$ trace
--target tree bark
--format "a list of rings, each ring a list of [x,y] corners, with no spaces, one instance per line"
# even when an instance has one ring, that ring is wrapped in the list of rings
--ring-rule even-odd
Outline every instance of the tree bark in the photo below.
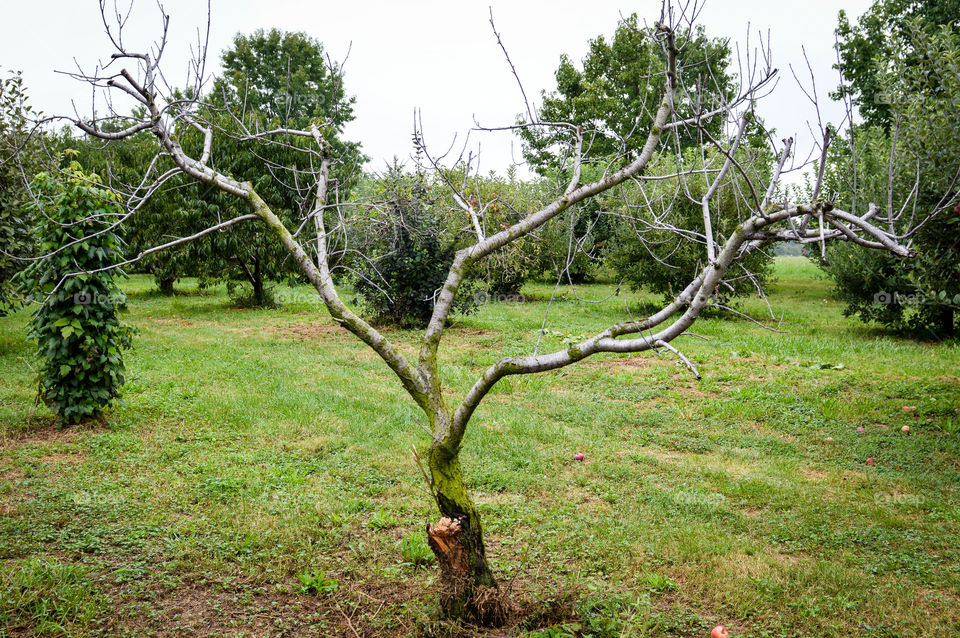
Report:
[[[174,288],[175,279],[171,278],[163,278],[161,279],[157,279],[156,283],[157,283],[160,293],[165,296],[171,296],[175,293]]]
[[[956,335],[955,322],[955,312],[953,308],[949,306],[941,306],[936,313],[937,317],[936,319],[938,336],[939,339],[943,340],[951,338]]]
[[[442,517],[436,525],[427,525],[428,541],[437,558],[441,573],[441,605],[445,616],[457,619],[465,619],[484,625],[499,625],[506,620],[509,607],[500,594],[499,588],[487,561],[480,518],[475,505],[467,492],[457,450],[452,451],[435,441],[430,450],[428,462],[433,491]]]

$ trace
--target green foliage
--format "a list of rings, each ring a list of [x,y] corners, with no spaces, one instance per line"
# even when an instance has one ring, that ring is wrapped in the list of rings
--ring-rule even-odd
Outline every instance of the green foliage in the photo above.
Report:
[[[297,575],[300,585],[298,589],[300,593],[320,595],[331,594],[339,589],[339,583],[336,578],[327,577],[323,570],[311,570],[302,572]]]
[[[40,169],[40,156],[37,135],[31,136],[29,118],[32,114],[32,107],[27,104],[25,91],[20,73],[14,73],[0,81],[0,245],[3,251],[0,255],[0,317],[18,304],[11,281],[15,274],[20,271],[24,263],[11,257],[29,257],[33,255],[34,243],[30,230],[31,224],[26,206],[30,199],[24,178],[31,179]]]
[[[895,94],[889,93],[883,81],[883,72],[891,70],[891,61],[902,60],[907,67],[926,64],[930,61],[922,50],[915,48],[915,29],[918,24],[931,33],[941,25],[955,24],[960,14],[960,2],[956,0],[878,0],[852,24],[844,10],[840,11],[837,33],[837,45],[844,82],[832,95],[835,100],[844,95],[850,95],[867,124],[889,129],[896,119]]]
[[[706,265],[706,249],[701,239],[695,240],[687,234],[658,228],[660,224],[687,229],[703,227],[703,214],[699,201],[709,189],[708,178],[703,172],[683,177],[657,180],[627,187],[627,204],[611,202],[621,212],[608,253],[608,263],[620,279],[626,281],[636,290],[645,288],[672,300]],[[743,200],[743,194],[749,192],[744,179],[738,171],[730,170],[711,201],[711,213],[715,234],[721,242],[732,234],[738,225],[752,214],[751,202]],[[769,281],[773,254],[758,250],[743,257],[738,270],[731,270],[715,293],[719,303],[726,303],[731,298],[749,295]],[[768,175],[772,160],[762,147],[758,150],[745,141],[737,151],[738,160],[752,178],[761,183]],[[684,166],[691,171],[700,171],[704,166],[718,168],[726,158],[715,151],[690,151],[685,152]],[[671,153],[663,153],[645,173],[652,176],[676,173],[678,162]],[[753,274],[752,278],[746,276],[747,271]]]
[[[897,24],[897,32],[904,41],[892,58],[869,67],[870,75],[855,75],[853,89],[865,96],[881,89],[886,97],[885,111],[875,111],[871,117],[881,124],[858,126],[852,133],[857,157],[851,155],[850,137],[832,148],[827,169],[827,192],[837,192],[838,200],[865,213],[870,202],[901,216],[893,223],[893,230],[902,236],[925,215],[938,210],[939,214],[910,236],[911,246],[918,252],[915,258],[903,261],[887,253],[849,244],[831,245],[824,260],[815,255],[835,283],[838,296],[847,303],[846,312],[866,322],[877,322],[899,331],[909,331],[942,338],[955,334],[960,320],[960,245],[956,239],[960,230],[960,210],[955,179],[960,166],[960,152],[951,133],[960,127],[960,35],[952,28],[923,23],[912,17],[916,7],[885,1],[866,14],[854,34],[872,28],[878,11]],[[840,45],[852,47],[859,41],[851,34]],[[899,123],[893,127],[881,117],[893,118]],[[857,174],[856,191],[852,188],[854,170]],[[896,153],[890,165],[895,136]]]
[[[102,409],[112,404],[124,382],[124,367],[121,351],[131,345],[132,328],[120,323],[116,313],[125,305],[125,296],[115,281],[118,271],[111,267],[122,261],[121,241],[110,225],[122,214],[116,196],[99,186],[97,175],[85,174],[77,163],[72,163],[61,178],[43,172],[34,179],[36,231],[40,253],[47,256],[34,262],[17,277],[24,293],[42,297],[42,303],[29,321],[29,336],[37,342],[36,356],[40,362],[39,395],[68,425],[99,415]]]
[[[444,211],[422,174],[408,175],[395,163],[381,179],[378,186],[381,203],[371,204],[368,215],[380,228],[361,233],[368,241],[362,252],[368,257],[357,264],[353,288],[358,300],[374,321],[392,324],[407,328],[424,328],[433,312],[435,296],[444,284],[456,250],[456,237],[444,232]],[[467,314],[477,307],[476,284],[468,280],[460,287],[453,311]]]
[[[652,593],[663,593],[677,589],[676,583],[669,577],[656,572],[651,572],[644,577],[643,580],[648,590]]]
[[[90,580],[85,568],[67,564],[60,564],[37,558],[32,558],[22,562],[9,574],[0,580],[0,626],[7,628],[24,628],[30,631],[31,635],[42,636],[76,635],[76,629],[86,626],[107,609],[107,601]]]
[[[435,556],[427,543],[424,539],[422,534],[406,534],[399,542],[400,555],[404,563],[408,563],[414,566],[425,566],[430,564],[435,560]]]

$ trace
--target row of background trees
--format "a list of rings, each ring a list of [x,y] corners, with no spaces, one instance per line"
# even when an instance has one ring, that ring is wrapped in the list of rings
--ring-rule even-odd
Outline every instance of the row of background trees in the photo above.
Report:
[[[492,230],[514,222],[570,177],[571,168],[557,136],[535,127],[519,130],[533,177],[519,180],[516,173],[475,175],[464,161],[437,173],[422,170],[419,152],[406,168],[399,161],[377,173],[363,172],[366,159],[358,143],[343,139],[343,126],[353,119],[353,99],[344,90],[341,71],[325,57],[322,44],[306,34],[271,31],[237,36],[206,99],[212,111],[203,115],[228,135],[218,135],[211,154],[216,168],[250,182],[290,225],[311,202],[310,185],[291,183],[288,170],[304,157],[295,151],[312,141],[296,137],[260,145],[254,154],[239,142],[252,131],[304,127],[318,120],[333,148],[336,203],[325,215],[336,255],[334,272],[375,320],[411,327],[424,325],[452,256],[473,233],[447,184],[462,185],[459,193],[482,213],[482,224]],[[957,179],[937,167],[957,164],[958,146],[935,131],[958,129],[957,0],[885,0],[876,4],[853,26],[841,12],[837,45],[844,79],[834,97],[850,100],[865,120],[830,148],[825,194],[858,210],[873,201],[904,209],[901,226],[910,226],[910,210],[930,210]],[[569,210],[562,220],[490,257],[461,294],[459,309],[469,312],[478,289],[494,295],[515,295],[530,277],[547,277],[570,285],[601,278],[671,296],[705,263],[703,243],[679,233],[649,233],[651,225],[695,228],[709,175],[724,159],[706,150],[702,135],[679,134],[646,172],[653,176],[674,172],[679,157],[705,171],[701,175],[624,186],[618,193]],[[903,330],[931,330],[940,337],[953,334],[959,319],[960,263],[956,250],[960,216],[943,214],[912,237],[921,257],[908,266],[886,254],[843,242],[810,252],[833,280],[850,313]],[[564,56],[556,73],[556,90],[543,95],[540,120],[570,122],[593,132],[585,143],[583,172],[588,179],[600,175],[612,160],[635,155],[643,124],[625,113],[653,113],[658,93],[648,74],[659,55],[634,15],[622,20],[611,38],[594,38],[580,67]],[[66,131],[46,134],[46,145],[30,134],[30,110],[21,78],[15,74],[2,82],[0,132],[3,158],[19,150],[22,161],[0,165],[0,239],[7,247],[0,256],[0,309],[16,303],[9,281],[23,263],[9,257],[32,252],[25,178],[56,162],[58,153],[70,148],[79,164],[110,182],[132,183],[143,178],[141,167],[156,153],[156,140],[146,132],[121,144],[77,138]],[[201,286],[225,283],[237,304],[257,306],[273,305],[272,285],[301,277],[288,255],[252,220],[142,259],[134,269],[152,274],[161,293],[172,294],[176,280],[197,276]],[[165,240],[183,237],[240,214],[237,202],[213,188],[176,176],[146,202],[122,225],[128,258]],[[727,41],[707,37],[701,28],[679,45],[686,51],[683,87],[716,86],[710,94],[687,88],[681,100],[711,104],[728,100],[734,84]],[[757,291],[770,276],[771,252],[757,251],[719,292],[722,301]],[[754,119],[737,151],[739,162],[763,180],[773,168],[762,121]],[[740,220],[744,176],[732,170],[721,187],[716,235],[727,237]],[[204,144],[199,133],[181,143],[195,150]],[[895,136],[900,160],[891,165],[888,151]],[[719,120],[706,134],[723,137]],[[888,189],[913,198],[887,198]],[[157,175],[171,167],[160,164],[153,169]]]

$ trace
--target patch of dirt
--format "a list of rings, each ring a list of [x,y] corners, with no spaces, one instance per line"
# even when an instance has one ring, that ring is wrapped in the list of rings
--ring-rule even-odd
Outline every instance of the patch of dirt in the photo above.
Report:
[[[84,460],[85,454],[82,450],[76,452],[64,453],[54,453],[46,455],[40,458],[40,462],[45,464],[60,463],[72,463]]]
[[[695,385],[677,385],[670,388],[670,390],[675,392],[686,398],[705,399],[714,399],[722,396],[717,392],[707,392]]]
[[[315,635],[357,638],[373,638],[377,636],[406,636],[414,627],[404,626],[385,632],[376,620],[394,616],[403,604],[425,593],[419,585],[390,582],[363,582],[354,587],[347,581],[340,579],[341,589],[332,595],[312,595],[293,593],[290,586],[281,591],[271,587],[253,587],[241,584],[233,586],[213,583],[189,583],[171,591],[155,591],[148,594],[148,601],[154,613],[149,617],[138,615],[126,618],[119,625],[124,633],[177,637],[186,635],[275,636],[298,636]],[[401,616],[396,624],[406,624]]]
[[[671,451],[647,447],[643,447],[639,453],[642,455],[650,457],[662,461],[668,461],[672,462],[689,456],[692,452]]]
[[[497,335],[495,331],[469,327],[462,327],[454,325],[455,326],[450,326],[445,329],[445,333],[461,336],[475,337],[480,336],[488,336],[493,337]]]
[[[808,480],[816,482],[823,482],[829,476],[827,472],[806,467],[800,469],[800,473]]]
[[[32,444],[43,443],[70,443],[75,441],[80,435],[99,432],[104,429],[104,423],[97,421],[93,421],[77,425],[61,427],[54,417],[43,419],[41,427],[15,431],[0,438],[0,452]]]
[[[331,336],[343,337],[347,337],[347,331],[339,325],[322,323],[310,322],[312,323],[305,323],[281,325],[268,328],[269,331],[286,338],[298,340],[313,341],[319,338],[325,338],[329,339]]]

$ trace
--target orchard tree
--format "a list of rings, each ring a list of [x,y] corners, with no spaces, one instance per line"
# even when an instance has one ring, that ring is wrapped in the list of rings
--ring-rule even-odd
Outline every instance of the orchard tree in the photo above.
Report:
[[[67,424],[74,424],[97,416],[116,399],[125,380],[122,350],[130,347],[133,328],[121,323],[117,313],[125,306],[125,297],[114,279],[123,273],[113,267],[123,260],[120,240],[111,222],[122,215],[117,195],[100,187],[97,175],[84,173],[76,162],[72,162],[62,176],[40,173],[32,184],[34,198],[29,205],[37,221],[36,233],[39,251],[44,254],[17,275],[16,284],[25,295],[43,300],[29,321],[29,336],[37,343],[39,397]],[[75,277],[67,274],[80,271]]]
[[[679,160],[672,152],[665,152],[648,167],[646,174],[651,177],[662,176],[662,180],[650,182],[643,187],[635,183],[623,187],[622,202],[611,201],[609,207],[619,213],[607,260],[619,279],[626,282],[635,290],[645,288],[662,295],[668,300],[674,297],[712,256],[703,252],[700,238],[678,230],[696,227],[705,219],[712,220],[708,231],[726,238],[733,233],[736,226],[749,217],[757,203],[740,196],[750,192],[750,184],[768,182],[773,161],[766,149],[745,139],[749,118],[738,132],[729,157],[714,149],[686,149]],[[730,298],[754,293],[761,294],[771,272],[772,252],[758,248],[738,260],[715,293],[711,306],[725,309]],[[676,176],[677,165],[689,166],[688,174]],[[704,217],[704,207],[713,205],[709,217]]]
[[[613,193],[628,182],[644,186],[665,176],[645,174],[655,156],[676,136],[700,140],[728,157],[756,99],[776,74],[765,57],[746,59],[738,85],[728,94],[722,82],[713,91],[729,98],[712,105],[678,99],[681,68],[688,68],[683,54],[699,55],[694,47],[679,48],[698,34],[689,15],[665,2],[658,23],[636,36],[650,51],[645,94],[656,92],[658,97],[616,106],[631,113],[637,128],[621,132],[632,151],[609,158],[602,171],[584,171],[590,141],[582,124],[542,121],[530,111],[525,121],[503,129],[528,128],[549,131],[568,159],[563,167],[568,179],[541,204],[534,205],[503,227],[485,228],[469,201],[461,210],[475,234],[471,242],[456,251],[434,303],[427,327],[414,343],[415,357],[403,353],[396,342],[359,316],[342,301],[331,277],[330,227],[349,222],[344,203],[333,196],[332,171],[337,159],[330,137],[335,131],[320,117],[300,128],[267,129],[268,119],[251,121],[239,118],[237,132],[218,127],[199,98],[188,105],[163,92],[160,57],[134,50],[114,38],[114,63],[101,71],[76,76],[114,93],[113,106],[127,98],[146,108],[142,119],[116,113],[72,119],[79,128],[94,138],[120,140],[148,130],[182,173],[235,199],[239,214],[192,235],[158,245],[169,248],[236,225],[252,226],[282,247],[315,289],[332,319],[376,352],[420,410],[431,434],[425,451],[417,456],[441,518],[427,529],[429,543],[437,556],[441,572],[442,604],[447,614],[493,624],[503,619],[505,604],[487,559],[480,516],[468,489],[460,459],[471,421],[484,399],[503,377],[556,370],[604,353],[671,352],[699,376],[694,365],[672,343],[692,326],[743,258],[777,241],[823,242],[848,241],[906,258],[912,254],[886,228],[887,213],[878,204],[859,216],[822,196],[819,183],[808,202],[781,197],[777,186],[791,156],[791,142],[776,143],[769,151],[777,160],[769,173],[746,175],[750,192],[743,194],[743,220],[725,234],[704,231],[713,225],[717,189],[709,189],[701,203],[701,216],[686,229],[652,221],[651,231],[669,230],[699,238],[705,256],[703,266],[669,302],[648,316],[626,316],[605,330],[551,352],[512,353],[489,364],[464,396],[455,396],[444,382],[440,359],[446,327],[464,281],[497,251],[559,220],[570,208]],[[289,144],[302,158],[285,183],[293,187],[310,183],[312,204],[286,223],[250,178],[245,180],[218,170],[212,150],[215,139],[231,135],[257,153],[267,144],[296,139],[310,144]],[[186,130],[202,131],[204,142],[196,155],[181,144],[179,134]],[[686,155],[677,154],[676,177],[698,169],[683,165]],[[122,130],[106,131],[105,123],[125,122]],[[704,134],[712,130],[728,131],[729,135]]]
[[[589,51],[579,68],[564,54],[556,73],[556,90],[543,96],[543,103],[536,116],[543,122],[568,122],[582,128],[581,168],[586,180],[602,177],[610,160],[631,160],[643,148],[643,136],[637,133],[651,127],[661,94],[655,71],[661,63],[660,52],[650,36],[655,27],[641,25],[636,13],[620,21],[611,39],[600,36],[590,41]],[[640,222],[642,229],[638,232],[632,215],[621,216],[617,209],[622,193],[612,197],[599,197],[564,212],[564,222],[544,232],[554,273],[573,284],[591,278],[602,260],[612,267],[619,279],[636,288],[646,285],[656,292],[673,295],[703,263],[699,242],[668,230],[659,238],[648,235],[648,220]],[[736,89],[730,68],[731,54],[727,40],[708,38],[702,28],[678,35],[677,45],[684,62],[678,70],[675,104],[678,109],[697,111],[714,109],[736,98]],[[567,181],[572,164],[568,150],[553,127],[525,127],[520,130],[526,157],[541,176]],[[726,157],[704,157],[701,150],[725,134],[723,118],[704,118],[699,127],[674,129],[662,142],[675,154],[688,153],[689,159],[698,156],[702,171],[719,170]],[[726,288],[728,297],[756,290],[749,280],[762,285],[771,257],[759,250],[752,255],[750,273]],[[698,204],[707,188],[695,196],[687,191],[698,188],[692,175],[689,186],[679,180],[665,181],[661,188],[686,193],[687,202],[665,207],[671,216],[690,214],[699,217]],[[718,223],[717,232],[739,222],[740,212],[728,209],[731,199],[722,197],[713,213]],[[766,147],[761,123],[752,118],[745,139],[758,139],[760,148]],[[768,173],[775,158],[767,152],[744,161],[754,170],[765,160]],[[726,178],[735,178],[738,170],[731,170]],[[655,207],[643,204],[645,210],[652,211]],[[676,166],[666,166],[666,172],[672,172]]]
[[[30,232],[31,223],[28,208],[31,199],[27,183],[40,171],[42,163],[39,142],[31,124],[32,107],[28,103],[21,73],[13,73],[0,80],[0,317],[19,303],[11,280],[26,264],[21,258],[32,254],[34,242]]]
[[[919,254],[907,263],[854,245],[836,245],[813,254],[834,281],[838,295],[847,303],[846,313],[899,330],[941,339],[955,335],[960,327],[960,232],[960,152],[953,136],[942,133],[960,129],[960,33],[955,25],[937,25],[937,21],[950,21],[944,3],[886,1],[876,3],[853,29],[841,19],[839,34],[840,67],[848,81],[839,88],[851,112],[856,105],[868,122],[847,130],[842,144],[833,146],[825,164],[828,190],[853,210],[868,212],[870,202],[881,201],[891,213],[886,224],[886,231]],[[861,47],[868,47],[864,37],[878,28],[879,23],[894,34],[896,45],[885,60],[878,57],[865,64]],[[937,213],[918,223],[918,211]]]
[[[202,212],[209,205],[201,198],[202,186],[182,175],[176,175],[162,185],[155,195],[135,205],[139,206],[136,214],[131,216],[122,227],[127,254],[137,254],[154,246],[158,238],[174,238],[191,234],[205,227]],[[116,185],[125,184],[128,191],[132,182],[143,179],[143,166],[149,164],[157,155],[158,145],[155,137],[144,132],[123,140],[102,140],[95,138],[67,138],[60,145],[75,152],[77,162]],[[175,283],[182,277],[197,276],[201,270],[201,262],[208,257],[201,242],[149,254],[136,263],[137,270],[152,275],[158,290],[165,295],[173,295]],[[158,169],[160,173],[172,166],[170,161],[159,157]]]
[[[208,123],[225,134],[214,136],[211,156],[218,171],[251,184],[286,224],[293,224],[312,191],[314,168],[305,162],[304,147],[313,142],[293,133],[278,133],[265,139],[253,151],[246,137],[251,130],[305,130],[312,122],[318,125],[331,149],[330,182],[334,197],[346,198],[357,181],[364,158],[357,143],[342,140],[344,126],[353,119],[353,98],[344,93],[343,76],[336,64],[326,58],[322,44],[304,33],[289,33],[276,29],[235,36],[233,47],[222,54],[222,75],[216,79],[207,101],[204,116]],[[292,278],[300,274],[297,264],[269,232],[258,226],[246,225],[206,236],[196,262],[202,282],[226,281],[232,291],[238,280],[244,284],[234,296],[239,302],[259,306],[272,304],[268,282]],[[216,188],[204,185],[199,195],[200,228],[237,215],[243,203]]]
[[[457,234],[444,228],[445,211],[443,205],[434,194],[425,174],[419,171],[409,175],[396,160],[377,180],[377,189],[364,207],[366,222],[356,231],[358,248],[367,258],[358,261],[353,278],[353,289],[366,312],[377,323],[392,324],[404,328],[426,328],[433,312],[435,291],[442,287],[456,251]],[[465,314],[471,312],[478,304],[471,295],[460,295],[453,309]]]
[[[918,26],[929,35],[943,25],[955,25],[960,16],[960,2],[956,0],[875,0],[869,9],[860,16],[855,24],[851,24],[845,10],[840,11],[837,32],[837,48],[843,75],[841,84],[832,96],[836,99],[850,97],[866,124],[890,130],[897,118],[894,102],[897,98],[896,92],[890,93],[882,78],[900,64],[911,67],[929,62],[924,51],[916,47]]]

